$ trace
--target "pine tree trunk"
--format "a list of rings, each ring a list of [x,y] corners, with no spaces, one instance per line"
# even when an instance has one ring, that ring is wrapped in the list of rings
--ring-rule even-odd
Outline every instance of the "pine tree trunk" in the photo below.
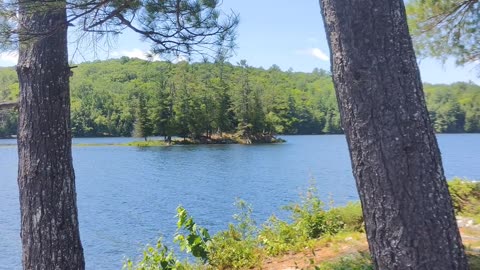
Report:
[[[66,1],[19,1],[19,25],[20,37],[19,60],[17,67],[20,85],[19,120],[18,138],[19,168],[18,180],[20,195],[21,219],[21,232],[23,255],[23,269],[84,269],[84,259],[79,234],[74,173],[72,162],[71,145],[69,79],[70,73],[68,62],[67,44]]]
[[[468,269],[466,258],[457,226],[442,166],[441,158],[434,132],[426,109],[422,85],[407,25],[403,0],[320,0],[321,7],[331,51],[332,72],[343,125],[349,147],[353,170],[362,204],[369,245],[376,269],[412,269],[439,270]]]

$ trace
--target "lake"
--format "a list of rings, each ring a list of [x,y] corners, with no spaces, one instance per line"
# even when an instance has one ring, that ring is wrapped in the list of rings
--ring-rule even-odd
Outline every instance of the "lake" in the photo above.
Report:
[[[175,210],[180,203],[192,214],[198,224],[208,228],[213,233],[226,228],[236,210],[233,204],[238,197],[253,205],[255,221],[262,222],[273,213],[283,218],[286,214],[280,207],[299,200],[299,195],[307,189],[310,179],[315,179],[315,184],[326,201],[332,197],[337,205],[358,199],[351,171],[347,146],[343,135],[324,135],[319,136],[282,136],[288,143],[269,145],[206,145],[145,148],[106,146],[90,147],[74,146],[73,151],[76,176],[80,227],[87,268],[100,270],[121,269],[124,257],[137,257],[146,243],[153,243],[161,236],[171,239],[176,227]],[[0,140],[0,269],[21,269],[21,252],[19,232],[20,218],[16,178],[17,172],[17,151],[14,140]],[[456,176],[480,180],[480,134],[438,135],[447,178]],[[116,143],[132,141],[132,138],[76,138],[73,143]]]

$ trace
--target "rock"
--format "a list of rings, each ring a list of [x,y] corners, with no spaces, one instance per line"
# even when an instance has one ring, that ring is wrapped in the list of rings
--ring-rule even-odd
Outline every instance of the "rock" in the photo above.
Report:
[[[475,224],[474,220],[469,218],[462,217],[458,216],[456,220],[457,220],[457,224],[459,228],[466,227],[473,227]]]

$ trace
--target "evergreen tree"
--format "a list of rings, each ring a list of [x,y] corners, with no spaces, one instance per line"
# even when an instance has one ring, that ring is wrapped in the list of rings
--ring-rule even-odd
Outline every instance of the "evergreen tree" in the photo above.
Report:
[[[144,138],[146,142],[148,137],[154,135],[152,134],[153,130],[153,127],[149,118],[148,113],[148,109],[146,99],[144,95],[145,94],[139,94],[137,101],[135,118],[133,134],[134,137],[139,137]]]

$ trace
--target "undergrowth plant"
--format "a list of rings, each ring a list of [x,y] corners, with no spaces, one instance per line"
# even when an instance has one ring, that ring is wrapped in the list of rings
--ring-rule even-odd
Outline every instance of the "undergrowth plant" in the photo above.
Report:
[[[222,269],[246,269],[259,268],[266,256],[275,256],[294,251],[317,247],[323,242],[330,244],[360,235],[364,232],[364,226],[361,206],[360,202],[350,203],[341,207],[333,207],[333,202],[327,207],[318,194],[318,190],[312,184],[305,194],[301,196],[301,201],[283,208],[291,213],[288,221],[282,220],[272,215],[262,226],[258,227],[252,217],[252,206],[241,199],[236,201],[237,213],[233,216],[235,223],[229,224],[228,229],[218,232],[212,238],[206,228],[199,226],[183,207],[177,207],[177,231],[173,241],[180,246],[180,250],[196,258],[197,262],[181,261],[160,239],[155,246],[148,246],[144,249],[141,259],[136,263],[128,259],[124,264],[124,270],[159,270]],[[474,218],[480,216],[480,183],[471,182],[459,179],[455,179],[448,184],[457,214],[465,215]],[[312,264],[310,268],[318,270],[373,270],[370,258],[367,253],[363,253],[358,256],[349,256],[330,262],[325,262],[319,265]],[[478,256],[473,256],[469,254],[469,259],[472,269],[477,269],[479,262]]]
[[[278,255],[293,250],[297,250],[309,246],[314,240],[326,235],[333,235],[344,229],[345,223],[341,218],[338,211],[327,210],[323,201],[321,200],[315,185],[311,184],[306,193],[301,196],[301,201],[283,208],[291,213],[290,217],[292,221],[288,222],[281,220],[274,216],[271,217],[263,227],[259,236],[260,241],[268,255]]]
[[[261,252],[259,248],[257,239],[258,229],[254,221],[251,216],[253,211],[251,205],[242,200],[238,200],[235,204],[239,212],[234,215],[235,224],[229,224],[228,230],[222,231],[216,234],[210,243],[208,250],[209,250],[208,264],[214,269],[248,269],[259,265],[261,261]]]
[[[369,253],[361,253],[358,255],[354,255],[343,257],[337,260],[329,262],[325,262],[319,265],[314,267],[315,270],[374,270],[373,265]]]
[[[177,259],[173,252],[174,251],[169,250],[167,246],[164,244],[160,238],[155,246],[148,245],[143,251],[142,258],[139,262],[135,263],[130,259],[125,262],[123,268],[127,270],[186,270],[193,269],[191,265],[186,262],[182,262]]]
[[[449,189],[456,214],[460,215],[474,218],[477,222],[480,222],[480,182],[473,182],[465,179],[455,178],[448,183]]]
[[[181,250],[191,254],[196,258],[200,259],[204,263],[208,262],[208,249],[207,247],[211,240],[210,234],[209,234],[207,229],[199,226],[194,222],[193,218],[188,213],[185,208],[179,206],[177,209],[177,232],[174,238],[174,242],[178,243]],[[186,232],[187,234],[182,234],[182,232]]]

